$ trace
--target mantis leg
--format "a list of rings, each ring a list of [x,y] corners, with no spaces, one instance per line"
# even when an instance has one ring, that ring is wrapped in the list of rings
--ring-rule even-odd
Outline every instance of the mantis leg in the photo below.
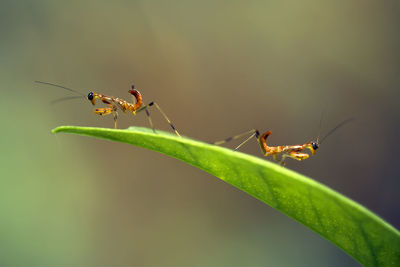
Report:
[[[117,127],[117,121],[118,117],[117,108],[114,106],[110,104],[109,103],[109,107],[105,108],[96,108],[94,111],[94,113],[102,116],[112,114],[114,115],[114,122],[115,130]]]
[[[145,111],[149,121],[149,123],[155,133],[155,129],[152,120],[150,116],[150,113],[148,109],[150,107],[155,106],[157,110],[161,113],[164,118],[168,123],[177,136],[181,137],[179,133],[173,124],[167,116],[156,102],[150,102],[150,103],[142,107],[136,111],[136,113],[144,110]]]
[[[287,157],[295,159],[299,161],[301,161],[309,158],[309,154],[305,153],[302,153],[295,151],[292,150],[287,153],[283,154],[281,160],[280,159],[280,164],[283,166],[285,166],[285,161]]]
[[[216,145],[220,145],[242,137],[250,134],[250,136],[249,136],[234,149],[235,152],[237,150],[246,143],[252,138],[254,137],[257,139],[259,134],[258,130],[254,129],[242,133],[234,136],[232,136],[227,138],[223,140],[214,142],[213,144]]]

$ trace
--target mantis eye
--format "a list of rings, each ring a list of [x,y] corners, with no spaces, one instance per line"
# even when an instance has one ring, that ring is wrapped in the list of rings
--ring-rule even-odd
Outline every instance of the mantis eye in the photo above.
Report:
[[[93,100],[93,92],[90,92],[87,97],[88,97],[88,100]]]
[[[318,143],[314,142],[312,142],[312,148],[315,150],[317,150],[319,147]]]

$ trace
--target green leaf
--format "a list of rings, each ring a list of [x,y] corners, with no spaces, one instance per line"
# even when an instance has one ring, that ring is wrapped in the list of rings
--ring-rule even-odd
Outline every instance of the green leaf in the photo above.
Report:
[[[83,127],[63,126],[53,130],[54,133],[62,132],[71,133],[101,138],[130,144],[157,151],[183,161],[196,167],[200,168],[245,192],[285,214],[316,232],[338,246],[365,266],[400,266],[400,232],[366,208],[325,186],[311,179],[271,162],[249,155],[184,137],[180,138],[170,133],[159,131],[155,133],[151,129],[136,127],[132,127],[126,130]]]

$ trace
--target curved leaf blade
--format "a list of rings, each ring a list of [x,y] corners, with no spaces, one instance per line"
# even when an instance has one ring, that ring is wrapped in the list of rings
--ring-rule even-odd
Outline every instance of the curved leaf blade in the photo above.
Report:
[[[64,126],[53,129],[54,133],[63,132],[89,136],[127,143],[163,153],[204,170],[260,200],[313,230],[333,243],[360,262],[366,266],[400,266],[400,232],[382,219],[364,207],[329,188],[309,178],[263,159],[184,137],[180,138],[172,134],[160,131],[154,132],[150,129],[138,127],[132,127],[126,130],[85,127]]]

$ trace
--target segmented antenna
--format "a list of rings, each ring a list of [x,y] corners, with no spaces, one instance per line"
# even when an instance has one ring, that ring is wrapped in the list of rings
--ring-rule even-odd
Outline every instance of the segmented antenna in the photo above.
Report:
[[[80,99],[83,97],[81,96],[67,96],[69,97],[64,97],[56,99],[50,102],[50,104],[54,104],[68,100],[75,99]]]
[[[316,141],[318,145],[319,143],[319,139],[321,132],[322,128],[322,124],[324,113],[326,111],[322,111],[320,120],[319,127],[318,135]]]
[[[345,120],[340,123],[335,127],[331,130],[324,136],[319,144],[320,144],[329,136],[341,127],[346,124],[356,119],[354,118],[349,118]]]
[[[34,82],[43,84],[52,86],[64,89],[75,93],[81,95],[81,96],[86,97],[86,95],[82,94],[82,93],[70,88],[55,84],[41,81],[34,81]]]

